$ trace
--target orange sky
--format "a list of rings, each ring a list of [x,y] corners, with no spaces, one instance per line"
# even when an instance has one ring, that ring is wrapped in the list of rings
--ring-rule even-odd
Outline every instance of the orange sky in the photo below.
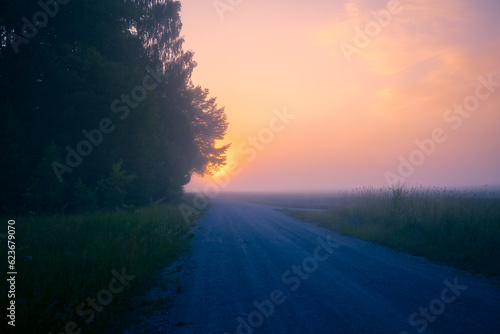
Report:
[[[237,170],[237,176],[227,168],[218,178],[222,190],[319,190],[342,189],[363,186],[383,186],[400,179],[411,184],[450,186],[500,184],[500,19],[500,3],[495,0],[464,1],[460,0],[324,1],[203,0],[199,1],[181,1],[185,48],[193,50],[198,64],[193,76],[194,83],[209,89],[226,111],[230,123],[226,142],[233,143],[227,157]],[[203,189],[208,181],[214,186],[217,180],[194,177],[187,190]],[[288,114],[290,118],[280,119],[276,114]],[[427,144],[420,148],[415,141]],[[440,136],[432,137],[436,130]]]

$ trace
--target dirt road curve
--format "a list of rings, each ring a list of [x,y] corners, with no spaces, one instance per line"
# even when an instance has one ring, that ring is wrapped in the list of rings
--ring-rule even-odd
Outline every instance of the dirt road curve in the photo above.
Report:
[[[184,292],[178,296],[164,323],[158,325],[154,333],[384,333],[500,333],[500,290],[489,281],[414,257],[328,231],[286,216],[266,206],[235,201],[217,199],[210,210],[199,222],[200,227],[193,241],[193,254],[187,261],[188,273],[183,279]]]

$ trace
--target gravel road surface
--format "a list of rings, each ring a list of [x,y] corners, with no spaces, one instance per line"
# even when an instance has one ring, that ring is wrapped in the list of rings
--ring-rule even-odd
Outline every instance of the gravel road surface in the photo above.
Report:
[[[193,240],[193,254],[186,258],[185,268],[186,274],[182,276],[183,291],[177,298],[172,307],[152,332],[157,333],[381,333],[500,333],[500,289],[492,280],[473,275],[379,246],[335,233],[281,214],[269,206],[216,198],[208,213],[198,221],[199,227]]]

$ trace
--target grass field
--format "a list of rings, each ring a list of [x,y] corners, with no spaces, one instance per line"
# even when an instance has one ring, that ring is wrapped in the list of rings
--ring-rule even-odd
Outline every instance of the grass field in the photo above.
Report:
[[[354,237],[391,247],[395,249],[473,272],[483,273],[487,275],[500,277],[500,197],[497,192],[487,192],[483,190],[463,190],[436,188],[400,187],[379,189],[365,188],[333,195],[313,195],[312,199],[304,195],[268,195],[252,198],[261,202],[293,208],[324,209],[319,211],[311,211],[284,209],[283,212],[299,219]]]
[[[126,303],[130,296],[142,293],[156,271],[189,247],[191,225],[182,218],[177,206],[157,206],[138,209],[134,212],[127,211],[111,212],[96,212],[88,214],[41,216],[8,217],[15,220],[16,266],[16,333],[79,333],[80,328],[85,333],[99,332],[108,319],[125,308],[134,308]],[[2,286],[2,305],[7,305],[6,297],[9,287],[4,279]],[[6,255],[6,238],[0,239]],[[7,218],[3,217],[3,221],[7,224]],[[6,325],[5,318],[1,327]]]

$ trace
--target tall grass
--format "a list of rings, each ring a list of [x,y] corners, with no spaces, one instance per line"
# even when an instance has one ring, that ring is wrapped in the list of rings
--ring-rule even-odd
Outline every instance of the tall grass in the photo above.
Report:
[[[170,259],[186,248],[189,240],[190,226],[184,220],[176,207],[158,206],[139,209],[135,212],[96,212],[88,214],[16,217],[16,268],[18,272],[16,286],[16,332],[28,333],[49,332],[55,333],[64,332],[65,325],[69,320],[79,324],[84,332],[96,332],[105,319],[127,304],[123,302],[132,293],[139,293],[156,270],[167,263]],[[87,324],[76,313],[77,306],[89,297],[95,297],[99,290],[107,288],[114,269],[121,273],[123,267],[128,274],[136,277],[122,293],[115,295],[112,303],[99,313],[93,323]],[[2,284],[2,298],[6,297],[7,287],[5,280]],[[6,305],[5,298],[1,305]]]
[[[301,219],[335,230],[340,233],[375,242],[406,252],[433,260],[453,265],[460,268],[489,275],[500,276],[500,197],[481,191],[465,191],[442,188],[405,187],[400,185],[390,188],[364,188],[344,193],[339,202],[336,209],[323,212],[287,211],[287,213]]]

